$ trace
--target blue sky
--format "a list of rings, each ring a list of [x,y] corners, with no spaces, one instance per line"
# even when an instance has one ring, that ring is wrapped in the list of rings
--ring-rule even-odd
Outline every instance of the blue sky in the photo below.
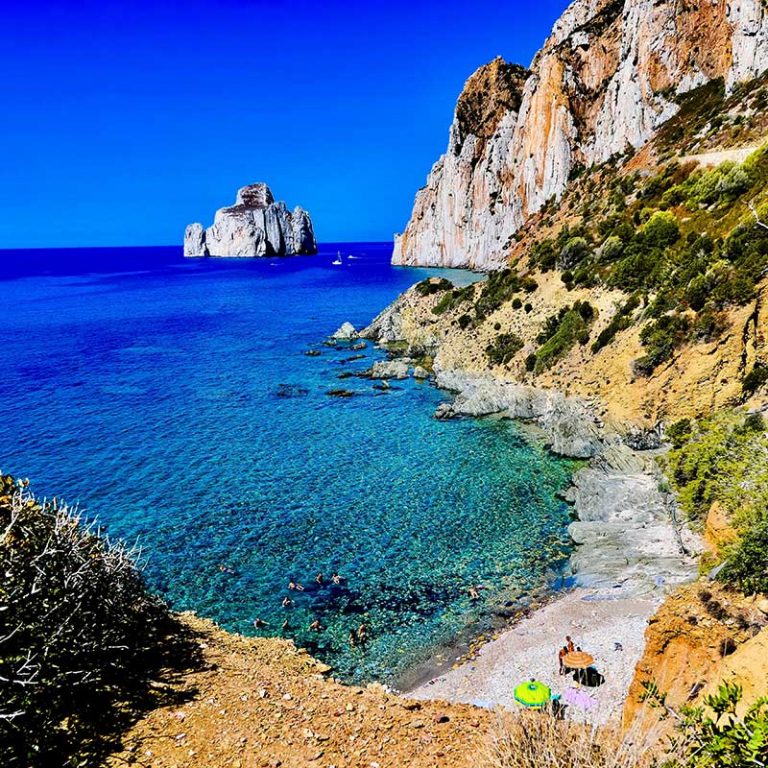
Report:
[[[198,219],[209,225],[215,209],[231,202],[238,187],[262,179],[291,206],[301,204],[311,212],[320,241],[387,240],[407,222],[414,195],[447,142],[447,132],[458,92],[473,70],[496,55],[527,65],[567,3],[563,0],[508,0],[373,2],[236,0],[135,3],[106,0],[45,1],[4,5],[4,32],[1,42],[3,113],[0,135],[0,248],[180,243],[185,224]]]

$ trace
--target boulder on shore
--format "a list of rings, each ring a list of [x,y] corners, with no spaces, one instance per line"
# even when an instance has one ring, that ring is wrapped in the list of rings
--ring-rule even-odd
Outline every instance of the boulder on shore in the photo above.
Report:
[[[184,255],[188,257],[218,256],[223,257],[252,257],[277,255],[314,254],[318,251],[311,219],[307,211],[298,206],[290,213],[284,202],[275,202],[270,188],[263,182],[242,187],[238,192],[234,206],[219,209],[215,214],[213,225],[205,229],[201,223],[190,224],[185,230],[184,241]]]
[[[332,338],[336,340],[348,340],[357,339],[359,336],[358,332],[352,324],[348,322],[344,322],[337,331],[333,334]]]
[[[376,361],[369,372],[370,378],[377,379],[404,379],[408,377],[408,363],[400,360],[384,360],[382,361]]]

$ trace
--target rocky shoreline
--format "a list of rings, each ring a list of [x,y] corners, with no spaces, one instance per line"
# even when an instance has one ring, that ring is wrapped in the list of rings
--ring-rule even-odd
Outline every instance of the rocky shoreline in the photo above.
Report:
[[[485,373],[441,369],[437,364],[432,372],[436,386],[454,393],[454,400],[439,407],[435,418],[486,417],[509,418],[535,427],[553,454],[586,460],[587,464],[576,472],[564,498],[573,505],[575,519],[568,528],[575,546],[568,565],[573,589],[535,603],[495,638],[470,645],[468,656],[448,670],[436,668],[434,678],[409,688],[409,696],[476,703],[486,706],[513,705],[512,688],[517,675],[534,673],[547,678],[560,638],[570,631],[611,663],[622,662],[612,672],[612,682],[602,690],[598,720],[606,721],[622,708],[637,660],[642,653],[646,623],[672,588],[696,578],[699,540],[691,531],[679,525],[676,502],[655,459],[664,451],[660,429],[642,430],[632,425],[606,425],[599,415],[599,403],[591,399],[567,395],[557,390],[533,387]],[[360,335],[388,349],[391,358],[384,366],[403,375],[412,374],[420,355],[437,356],[441,341],[420,334],[413,340],[396,302],[381,313]],[[628,650],[618,659],[607,655],[614,642]],[[521,652],[528,656],[524,668],[518,663]]]
[[[439,417],[496,415],[535,424],[543,433],[551,451],[564,457],[588,459],[590,463],[575,474],[565,497],[573,506],[577,520],[568,528],[576,546],[570,566],[579,587],[620,589],[622,595],[640,596],[692,579],[697,569],[692,554],[699,548],[696,538],[689,530],[678,527],[675,498],[666,487],[663,475],[655,459],[663,449],[657,447],[641,450],[631,446],[640,442],[639,433],[629,430],[623,435],[607,430],[588,401],[552,390],[544,390],[485,375],[446,370],[436,374],[436,385],[457,393],[452,404],[441,410]]]
[[[572,683],[556,673],[556,652],[568,633],[593,654],[606,683],[590,693],[593,704],[589,712],[576,714],[598,724],[620,717],[637,664],[645,648],[645,630],[650,619],[673,588],[696,578],[699,542],[692,532],[677,525],[676,505],[656,461],[660,448],[638,449],[627,443],[643,444],[635,430],[623,435],[607,430],[586,400],[487,376],[453,371],[436,373],[436,385],[456,392],[455,400],[438,414],[441,418],[495,416],[535,425],[555,454],[589,460],[574,475],[564,498],[572,504],[576,520],[568,527],[575,546],[569,560],[572,588],[536,602],[493,639],[482,638],[463,660],[408,689],[407,696],[473,704],[486,707],[514,707],[514,684],[533,675],[561,694]]]

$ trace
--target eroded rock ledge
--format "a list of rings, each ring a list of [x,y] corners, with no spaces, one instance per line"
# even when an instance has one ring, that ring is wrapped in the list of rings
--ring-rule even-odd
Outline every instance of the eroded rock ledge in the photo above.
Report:
[[[270,189],[264,182],[243,187],[238,192],[234,206],[221,208],[216,212],[213,225],[205,229],[201,223],[190,224],[185,230],[184,241],[184,255],[188,257],[212,256],[227,257],[253,257],[279,255],[316,254],[317,246],[313,226],[309,213],[299,206],[290,212],[284,202],[276,202]]]

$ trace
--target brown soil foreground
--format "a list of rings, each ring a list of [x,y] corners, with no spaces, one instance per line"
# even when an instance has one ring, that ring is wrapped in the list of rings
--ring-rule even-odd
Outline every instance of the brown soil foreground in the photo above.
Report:
[[[347,687],[326,678],[327,668],[288,642],[230,635],[208,622],[186,614],[183,618],[200,640],[204,664],[198,670],[190,671],[169,682],[173,699],[186,701],[179,706],[157,708],[146,713],[123,737],[123,750],[107,759],[111,767],[130,765],[162,768],[221,767],[235,768],[316,766],[320,768],[372,768],[438,766],[458,768],[482,765],[477,753],[485,742],[493,714],[471,706],[406,700],[386,693],[381,686]]]

